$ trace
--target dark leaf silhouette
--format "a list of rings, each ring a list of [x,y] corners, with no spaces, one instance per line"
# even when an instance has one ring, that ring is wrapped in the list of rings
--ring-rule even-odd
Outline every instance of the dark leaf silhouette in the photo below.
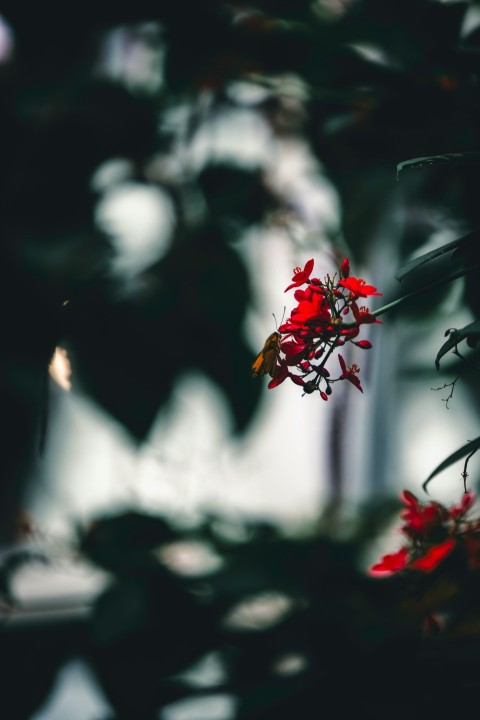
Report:
[[[468,164],[480,164],[480,152],[473,152],[450,153],[439,155],[414,158],[400,162],[397,166],[397,180],[403,171],[433,165],[441,165],[454,166]]]
[[[464,445],[456,451],[450,455],[433,470],[423,484],[424,488],[434,477],[444,470],[451,466],[451,465],[467,456],[476,452],[480,446],[480,436]]]
[[[453,329],[446,332],[448,335],[448,339],[442,346],[438,352],[435,360],[435,364],[438,371],[440,368],[440,360],[449,352],[455,348],[462,341],[466,339],[467,343],[470,347],[477,347],[480,336],[480,321],[476,321],[459,330]]]

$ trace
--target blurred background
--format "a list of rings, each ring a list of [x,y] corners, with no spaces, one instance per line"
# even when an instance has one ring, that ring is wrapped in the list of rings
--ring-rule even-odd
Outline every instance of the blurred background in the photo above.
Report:
[[[255,2],[137,2],[118,6],[4,3],[0,20],[1,234],[3,321],[0,384],[3,439],[0,521],[4,631],[3,670],[11,680],[8,718],[90,720],[122,719],[205,720],[304,717],[321,662],[296,627],[279,638],[267,634],[305,605],[289,585],[296,572],[305,580],[316,566],[318,529],[327,518],[344,517],[336,536],[349,535],[351,518],[395,497],[404,486],[416,494],[435,465],[465,442],[477,421],[478,382],[467,374],[446,407],[450,383],[459,372],[452,357],[437,371],[433,362],[447,330],[473,321],[480,303],[475,281],[461,279],[381,317],[384,324],[366,327],[374,349],[348,358],[361,366],[364,395],[342,382],[327,404],[290,383],[269,391],[265,380],[251,379],[250,365],[267,337],[292,309],[293,293],[283,294],[294,269],[314,257],[316,277],[334,272],[347,255],[353,271],[384,293],[370,309],[410,291],[395,280],[395,271],[411,259],[475,229],[479,225],[478,165],[465,163],[406,169],[397,177],[397,164],[414,157],[479,151],[480,7],[474,2],[421,0],[266,0]],[[448,471],[434,481],[439,500],[457,499],[462,487],[459,472]],[[270,650],[249,668],[257,630]],[[365,570],[368,548],[354,540],[366,554],[346,562],[352,573]],[[242,548],[240,564],[226,559]]]

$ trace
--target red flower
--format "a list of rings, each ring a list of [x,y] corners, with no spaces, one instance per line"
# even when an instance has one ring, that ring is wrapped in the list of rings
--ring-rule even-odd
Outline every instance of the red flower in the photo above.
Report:
[[[375,574],[390,575],[402,570],[407,566],[409,553],[409,549],[404,547],[395,553],[386,555],[381,558],[380,562],[374,565],[370,569],[370,574]]]
[[[443,523],[448,520],[449,514],[445,507],[438,503],[433,501],[427,504],[421,504],[415,496],[407,491],[403,491],[402,499],[409,506],[401,512],[401,518],[407,522],[402,528],[402,532],[406,535],[415,539],[426,539],[430,533]]]
[[[347,289],[353,295],[357,297],[380,296],[382,293],[377,292],[375,287],[371,285],[367,285],[365,280],[361,278],[349,277],[339,281],[339,285]]]
[[[297,291],[296,297],[299,301],[298,306],[292,311],[289,322],[295,326],[316,324],[322,325],[331,323],[330,307],[321,290],[316,287],[309,286],[305,291]]]
[[[424,556],[418,559],[411,564],[411,567],[421,570],[428,571],[426,572],[433,570],[453,549],[456,543],[454,539],[450,538],[443,542],[432,547],[428,551]]]
[[[289,285],[284,292],[286,292],[294,287],[298,287],[303,284],[309,281],[310,275],[312,271],[314,263],[314,259],[309,259],[311,260],[307,261],[303,270],[297,266],[294,270],[294,274],[292,278],[293,283]]]
[[[274,388],[283,383],[286,378],[290,375],[287,365],[283,362],[275,366],[272,373],[272,379],[269,383],[267,387],[270,389]]]
[[[349,381],[363,393],[363,390],[361,386],[360,381],[357,375],[360,369],[356,364],[352,364],[348,369],[342,356],[340,354],[338,357],[340,365],[342,370],[342,374],[338,379],[344,379]]]
[[[357,325],[375,323],[382,324],[382,321],[378,320],[367,308],[363,306],[359,308],[355,302],[352,302],[350,306],[356,321]]]
[[[306,355],[310,346],[303,342],[295,339],[293,340],[285,340],[282,344],[282,351],[285,355],[286,361],[288,365],[297,365]]]
[[[284,382],[287,377],[291,379],[294,383],[301,386],[305,385],[304,379],[290,372],[285,362],[282,362],[274,368],[272,380],[269,383],[267,387],[268,389],[272,389]]]

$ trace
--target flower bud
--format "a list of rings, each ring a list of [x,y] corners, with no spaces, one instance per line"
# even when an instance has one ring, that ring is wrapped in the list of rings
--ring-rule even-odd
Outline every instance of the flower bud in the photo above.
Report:
[[[342,263],[341,266],[340,270],[342,278],[346,278],[349,276],[350,272],[350,267],[348,258],[345,258]]]
[[[316,390],[316,386],[315,381],[311,380],[310,380],[305,383],[305,384],[303,388],[305,393],[307,394],[311,394],[312,393]]]
[[[368,349],[372,348],[372,344],[370,341],[366,340],[362,340],[355,343],[353,343],[362,349]]]

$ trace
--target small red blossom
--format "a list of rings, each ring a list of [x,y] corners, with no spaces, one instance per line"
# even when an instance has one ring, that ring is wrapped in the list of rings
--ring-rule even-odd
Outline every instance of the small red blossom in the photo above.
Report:
[[[280,364],[276,366],[273,372],[273,376],[267,387],[268,389],[272,389],[283,383],[285,379],[289,378],[296,384],[301,386],[305,385],[305,381],[300,377],[290,372],[285,362],[281,362]]]
[[[442,525],[449,518],[449,514],[446,508],[438,502],[433,501],[423,504],[409,491],[404,491],[401,496],[403,501],[407,506],[399,515],[406,522],[402,527],[402,532],[409,537],[415,540],[426,539]]]
[[[423,504],[411,491],[405,490],[401,493],[401,498],[406,507],[400,513],[401,518],[406,522],[401,528],[402,533],[407,537],[410,545],[408,549],[410,558],[404,566],[408,569],[428,571],[433,569],[456,548],[463,554],[467,564],[471,568],[480,568],[480,519],[474,520],[468,520],[464,517],[474,502],[473,493],[469,492],[464,494],[460,503],[449,508],[433,500]]]
[[[306,263],[303,269],[296,267],[292,278],[292,283],[286,288],[284,292],[286,292],[294,287],[298,287],[303,284],[309,281],[310,276],[313,269],[314,263],[314,259],[309,259]]]
[[[345,361],[341,355],[338,356],[339,361],[342,371],[342,375],[338,378],[347,380],[351,383],[363,393],[363,390],[361,386],[360,381],[357,375],[360,369],[356,364],[352,364],[351,366],[347,368]]]
[[[297,326],[302,325],[310,325],[319,323],[323,325],[331,323],[331,314],[328,302],[321,291],[309,287],[303,294],[298,306],[291,312],[290,322]]]
[[[382,295],[374,286],[366,284],[365,280],[361,278],[356,278],[351,276],[344,279],[340,280],[338,284],[347,289],[353,296],[357,297],[380,296]]]
[[[364,306],[360,307],[353,301],[350,306],[355,319],[356,325],[375,323],[380,324],[384,324],[379,320]]]
[[[389,575],[402,571],[404,576],[410,576],[405,587],[410,597],[413,588],[415,596],[419,596],[425,608],[424,631],[426,635],[435,634],[442,630],[443,612],[452,613],[452,590],[455,594],[459,589],[459,580],[462,576],[467,579],[467,590],[478,587],[480,567],[480,518],[471,519],[466,517],[473,504],[475,498],[471,492],[465,492],[459,503],[448,507],[434,501],[422,502],[410,491],[406,490],[400,495],[405,506],[401,513],[402,518],[408,522],[401,528],[404,538],[404,544],[401,550],[390,555],[386,555],[368,570],[370,575]],[[414,584],[419,572],[424,576],[418,585]],[[428,574],[434,572],[430,586]],[[464,607],[462,597],[460,609]]]
[[[287,340],[283,341],[281,347],[286,359],[286,363],[289,365],[296,365],[302,361],[309,352],[309,345],[299,340],[293,339],[295,340]]]

